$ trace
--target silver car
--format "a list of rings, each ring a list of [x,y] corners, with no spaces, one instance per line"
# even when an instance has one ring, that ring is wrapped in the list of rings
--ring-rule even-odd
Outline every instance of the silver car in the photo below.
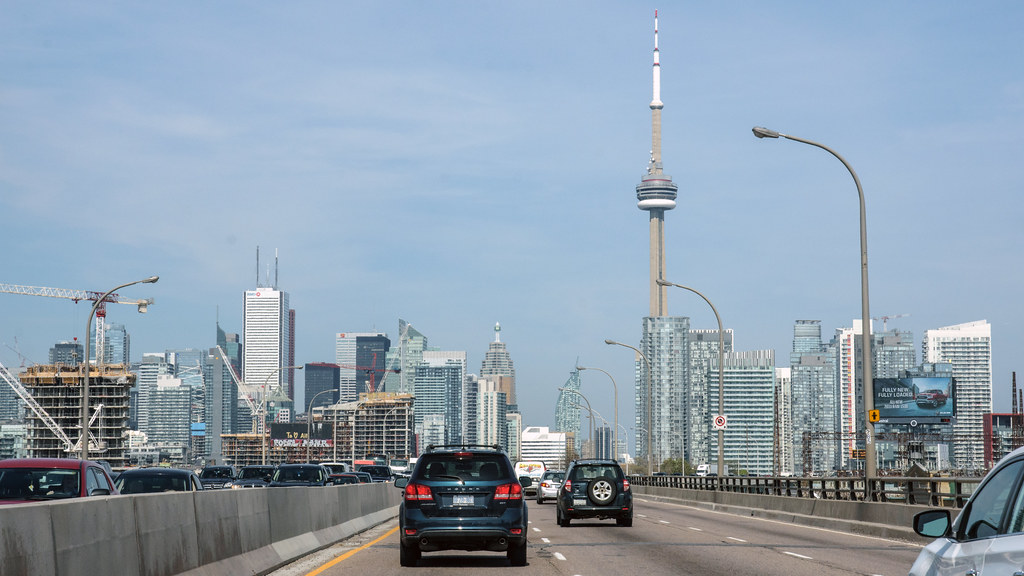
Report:
[[[545,471],[539,481],[537,486],[536,497],[537,504],[542,504],[545,499],[555,499],[564,480],[565,471]]]
[[[949,509],[937,509],[918,513],[914,519],[914,529],[919,535],[938,538],[923,549],[910,570],[909,576],[937,576],[973,574],[1020,574],[1024,563],[1024,489],[1021,482],[1024,475],[1024,448],[1019,448],[1001,460],[987,475],[953,523]]]

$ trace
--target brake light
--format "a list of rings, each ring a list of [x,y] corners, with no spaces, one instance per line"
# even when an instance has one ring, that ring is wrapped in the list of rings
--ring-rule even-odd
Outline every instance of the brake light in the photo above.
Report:
[[[494,498],[496,500],[523,500],[522,486],[518,483],[508,483],[496,487]]]
[[[433,499],[430,487],[425,485],[411,483],[406,486],[404,497],[406,501],[430,501]]]
[[[572,484],[571,480],[565,480],[563,486],[564,490],[568,492],[572,492]]]
[[[627,491],[630,489],[630,485],[628,479],[624,478],[623,481],[623,491]]]

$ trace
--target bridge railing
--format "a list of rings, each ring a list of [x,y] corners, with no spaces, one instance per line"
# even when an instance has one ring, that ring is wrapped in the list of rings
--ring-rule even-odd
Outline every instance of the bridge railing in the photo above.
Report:
[[[862,477],[814,477],[694,476],[656,475],[652,476],[630,476],[630,482],[634,485],[755,494],[814,499],[914,504],[935,507],[961,508],[980,483],[983,478],[917,477],[885,477],[871,478],[869,483]]]

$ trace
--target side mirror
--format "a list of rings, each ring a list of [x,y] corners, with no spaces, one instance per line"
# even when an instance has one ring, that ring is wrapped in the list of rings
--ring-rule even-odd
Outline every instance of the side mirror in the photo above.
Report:
[[[404,489],[408,484],[410,478],[404,477],[400,477],[395,480],[394,485],[396,488],[400,488]]]
[[[528,487],[532,486],[533,482],[532,477],[528,476],[520,476],[519,479],[520,484],[525,488]]]
[[[951,519],[949,510],[929,510],[915,514],[913,526],[915,532],[922,536],[936,538],[943,537],[948,535],[951,527]]]
[[[98,496],[109,495],[111,494],[110,490],[103,488],[95,488],[90,492],[89,496]]]

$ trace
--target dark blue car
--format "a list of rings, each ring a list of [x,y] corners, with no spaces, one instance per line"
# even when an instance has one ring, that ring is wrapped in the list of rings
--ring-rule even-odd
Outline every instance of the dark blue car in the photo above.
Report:
[[[505,452],[496,446],[459,446],[430,447],[419,459],[409,478],[397,478],[395,486],[404,489],[399,515],[400,531],[400,562],[402,566],[416,566],[423,552],[449,550],[481,550],[505,552],[512,566],[526,566],[528,510],[524,503],[523,489]]]

